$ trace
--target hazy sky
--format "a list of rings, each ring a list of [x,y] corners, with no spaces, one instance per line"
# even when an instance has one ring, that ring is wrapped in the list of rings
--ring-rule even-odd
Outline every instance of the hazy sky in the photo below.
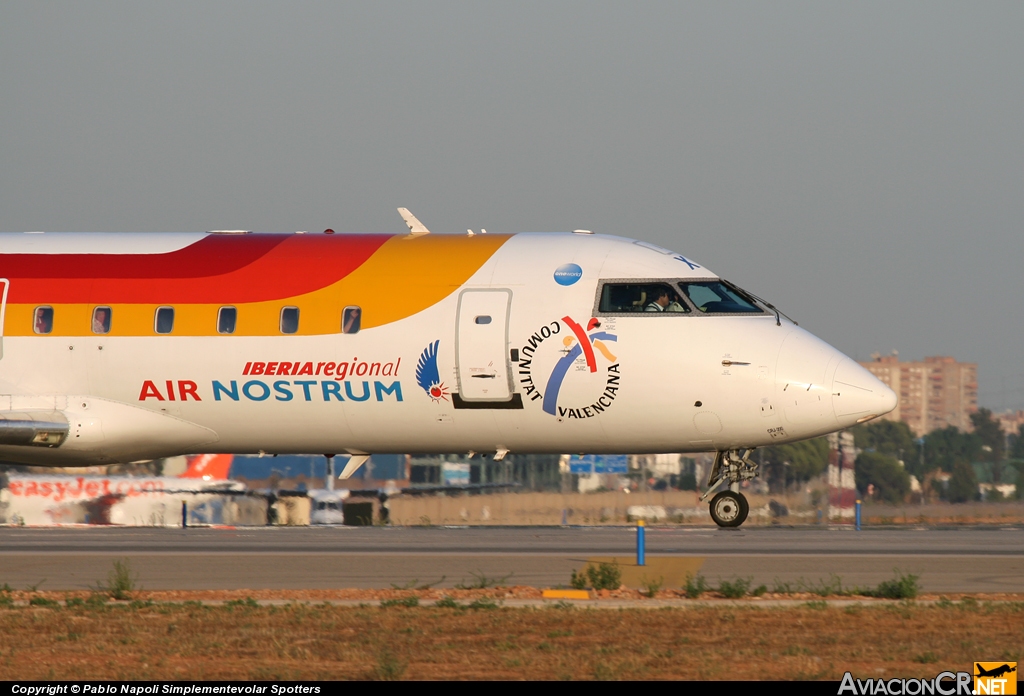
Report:
[[[807,328],[859,360],[897,348],[905,360],[944,354],[979,363],[981,405],[999,409],[1024,403],[1024,2],[949,3],[413,2],[0,2],[0,230],[165,231],[224,229],[402,232],[396,206],[407,206],[436,233],[483,227],[496,232],[587,229],[645,239],[678,250],[778,305]]]

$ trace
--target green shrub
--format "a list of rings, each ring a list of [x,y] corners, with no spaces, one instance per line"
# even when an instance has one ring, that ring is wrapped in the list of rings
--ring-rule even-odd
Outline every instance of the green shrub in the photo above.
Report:
[[[88,599],[85,600],[85,607],[94,608],[103,607],[106,603],[108,598],[104,593],[93,592]]]
[[[37,606],[51,608],[60,608],[60,603],[54,600],[43,597],[34,597],[29,600],[29,606]]]
[[[985,493],[985,500],[988,502],[1000,502],[1006,499],[1005,498],[1001,491],[994,487]]]
[[[498,608],[498,604],[491,599],[481,598],[470,603],[467,608],[473,610],[493,610]]]
[[[710,589],[705,579],[702,575],[698,574],[696,576],[692,575],[688,575],[684,589],[688,598],[693,599],[699,598],[702,594],[706,592]]]
[[[404,673],[408,663],[401,660],[391,652],[390,648],[385,648],[379,653],[377,663],[373,670],[373,677],[379,680],[387,681],[391,681],[400,679]]]
[[[724,597],[732,599],[742,598],[747,595],[752,583],[752,578],[737,578],[732,582],[724,580],[720,583],[719,591]]]
[[[132,572],[129,559],[114,561],[106,583],[98,583],[96,589],[107,594],[115,600],[131,600],[131,593],[137,589],[137,575]]]
[[[410,597],[384,600],[380,602],[380,608],[399,607],[417,607],[419,604],[419,599],[415,596]]]
[[[597,564],[588,564],[583,572],[578,573],[573,569],[570,580],[570,586],[579,590],[590,588],[597,590],[611,590],[618,589],[621,585],[621,570],[616,562],[609,563],[604,562]]]
[[[801,591],[819,595],[823,597],[848,595],[852,592],[843,589],[841,578],[833,573],[828,580],[820,579],[816,582],[807,582],[802,579],[798,580],[798,585]]]
[[[664,583],[664,578],[660,577],[656,580],[648,580],[646,576],[642,578],[641,583],[643,587],[643,594],[649,598],[654,598],[656,594],[662,587]]]
[[[510,572],[508,575],[498,578],[488,578],[482,573],[470,573],[476,579],[471,583],[460,582],[455,585],[455,589],[486,589],[501,586],[508,581],[507,580],[515,574]]]
[[[773,593],[778,594],[792,594],[794,591],[794,584],[789,582],[784,582],[776,578],[773,583]]]
[[[896,576],[894,579],[881,582],[871,594],[873,596],[890,599],[914,599],[919,593],[920,589],[917,583],[919,576],[911,574],[903,574],[896,568],[894,572]]]
[[[223,603],[225,607],[244,607],[250,609],[254,609],[259,606],[259,602],[250,597],[248,597],[243,600],[229,600]]]

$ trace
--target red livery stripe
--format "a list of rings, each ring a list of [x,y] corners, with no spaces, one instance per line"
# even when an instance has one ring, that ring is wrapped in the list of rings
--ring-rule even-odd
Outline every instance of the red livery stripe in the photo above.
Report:
[[[9,303],[225,303],[260,302],[301,295],[323,288],[343,278],[361,265],[389,239],[388,235],[255,235],[233,236],[211,235],[180,250],[161,254],[32,254],[0,255],[0,274],[10,279]]]

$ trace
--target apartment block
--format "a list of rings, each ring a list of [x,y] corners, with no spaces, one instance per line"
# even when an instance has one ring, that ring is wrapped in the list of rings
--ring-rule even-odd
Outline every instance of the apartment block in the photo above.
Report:
[[[1007,434],[1017,435],[1024,424],[1024,410],[1010,410],[995,416],[1000,423],[1002,430]]]
[[[965,431],[971,430],[970,414],[977,412],[977,363],[960,363],[950,356],[928,357],[918,362],[900,362],[896,351],[891,355],[872,354],[873,361],[860,364],[895,391],[900,400],[895,410],[883,417],[889,420],[903,420],[918,437],[951,425]]]

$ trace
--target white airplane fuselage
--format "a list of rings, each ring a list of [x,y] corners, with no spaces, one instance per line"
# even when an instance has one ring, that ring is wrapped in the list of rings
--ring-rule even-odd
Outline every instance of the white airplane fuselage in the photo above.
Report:
[[[262,256],[249,248],[270,235],[49,234],[0,234],[0,277],[6,278],[0,380],[0,418],[25,425],[26,419],[67,421],[67,434],[28,443],[0,434],[0,459],[55,466],[89,465],[201,452],[350,454],[415,452],[644,453],[735,450],[796,441],[846,428],[895,408],[895,393],[845,355],[761,304],[751,313],[705,313],[691,301],[684,312],[649,309],[655,286],[717,281],[717,276],[686,257],[625,238],[576,233],[358,238],[368,245],[351,269],[331,275],[331,244],[346,245],[346,235],[283,235]],[[602,293],[637,298],[633,306],[602,310]],[[47,256],[76,271],[46,283]],[[238,317],[231,333],[219,333],[220,307],[231,307]],[[346,307],[357,307],[362,328],[351,334],[343,330]],[[96,307],[111,308],[108,333],[95,333]],[[175,278],[137,260],[174,260]],[[171,331],[157,334],[160,308],[174,312]],[[209,269],[183,255],[201,247]],[[234,245],[247,250],[245,260],[231,261]],[[112,270],[89,271],[108,262],[122,277],[111,281]],[[23,262],[36,269],[30,277],[19,273]],[[294,306],[297,329],[285,324]],[[164,283],[152,283],[152,273],[164,273]]]

